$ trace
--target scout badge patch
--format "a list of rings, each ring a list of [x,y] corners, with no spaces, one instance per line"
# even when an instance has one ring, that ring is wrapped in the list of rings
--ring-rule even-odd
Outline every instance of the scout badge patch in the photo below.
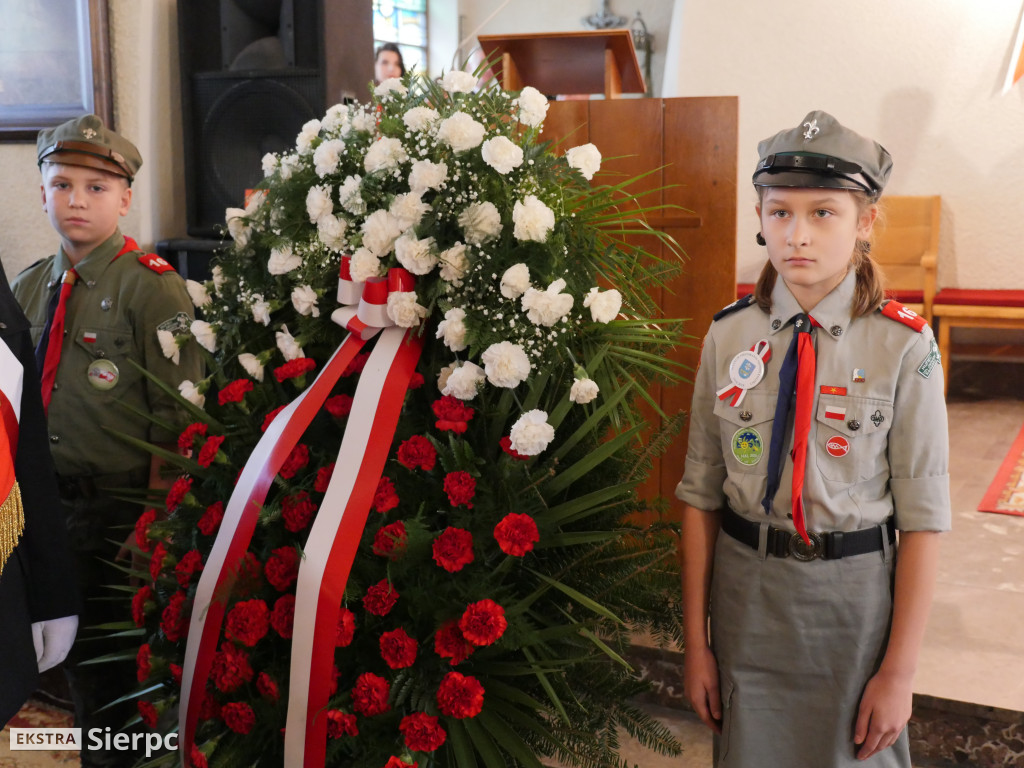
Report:
[[[768,340],[762,339],[754,344],[749,351],[740,352],[732,360],[729,368],[730,384],[720,389],[716,393],[719,399],[725,401],[732,397],[731,407],[738,407],[743,399],[747,390],[752,388],[758,384],[764,376],[765,364],[772,358]]]
[[[740,463],[749,466],[757,465],[763,454],[763,441],[760,435],[754,428],[744,427],[736,431],[732,439],[731,449],[734,456]]]

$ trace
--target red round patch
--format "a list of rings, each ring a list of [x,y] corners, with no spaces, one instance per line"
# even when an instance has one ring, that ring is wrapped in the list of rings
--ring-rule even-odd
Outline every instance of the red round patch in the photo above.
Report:
[[[832,456],[837,457],[843,457],[849,452],[850,445],[847,439],[839,434],[831,437],[827,439],[826,448],[827,452]]]

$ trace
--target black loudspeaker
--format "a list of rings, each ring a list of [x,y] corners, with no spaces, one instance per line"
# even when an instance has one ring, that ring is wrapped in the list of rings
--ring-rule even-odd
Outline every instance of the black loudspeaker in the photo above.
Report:
[[[201,238],[215,238],[221,236],[227,207],[244,207],[245,192],[263,179],[261,158],[267,153],[290,150],[304,123],[322,117],[328,105],[336,103],[350,83],[372,79],[372,25],[370,4],[362,0],[178,0],[178,14],[188,235]]]
[[[169,262],[184,279],[191,279],[201,283],[212,279],[211,263],[213,258],[217,253],[230,247],[230,241],[215,239],[169,239],[156,242],[156,253]]]

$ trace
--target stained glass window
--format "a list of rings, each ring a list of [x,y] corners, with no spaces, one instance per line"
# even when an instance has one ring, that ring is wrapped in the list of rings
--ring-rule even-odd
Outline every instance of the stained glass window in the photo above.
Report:
[[[427,0],[373,0],[373,28],[375,49],[385,42],[397,43],[402,53],[402,57],[407,71],[415,68],[420,71],[426,71],[427,63]]]

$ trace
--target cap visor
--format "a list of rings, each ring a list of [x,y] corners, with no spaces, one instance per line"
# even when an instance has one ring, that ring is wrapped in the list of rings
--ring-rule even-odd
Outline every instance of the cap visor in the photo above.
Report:
[[[104,171],[123,178],[131,179],[119,165],[96,156],[77,152],[60,151],[52,153],[40,159],[41,162],[91,168]]]
[[[866,191],[865,186],[843,176],[827,176],[815,173],[795,171],[772,172],[755,173],[753,180],[754,186],[771,186],[805,188],[821,188],[844,189]]]

